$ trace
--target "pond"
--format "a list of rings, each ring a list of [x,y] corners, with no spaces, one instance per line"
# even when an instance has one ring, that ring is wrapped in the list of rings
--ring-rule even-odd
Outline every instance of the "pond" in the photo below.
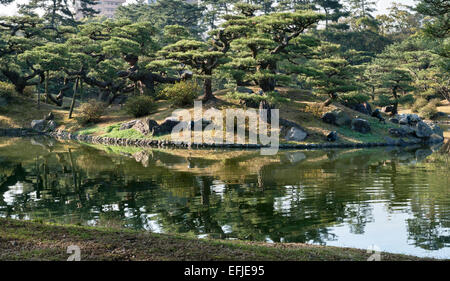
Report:
[[[161,233],[177,233],[200,238],[204,237],[274,242],[300,242],[367,249],[373,245],[384,251],[434,257],[450,258],[450,215],[449,146],[306,151],[281,151],[275,156],[260,156],[259,151],[219,150],[167,150],[96,146],[69,142],[60,142],[50,139],[22,139],[0,138],[0,216],[26,220],[40,220],[60,223],[140,229]]]

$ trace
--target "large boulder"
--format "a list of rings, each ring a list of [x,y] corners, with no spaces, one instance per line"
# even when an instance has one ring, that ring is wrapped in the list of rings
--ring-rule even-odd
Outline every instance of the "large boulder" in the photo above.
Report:
[[[348,114],[344,111],[339,109],[335,109],[335,110],[327,112],[322,115],[322,121],[326,123],[333,124],[339,126],[349,126],[351,123],[351,119]]]
[[[286,134],[285,139],[288,141],[301,141],[305,140],[308,134],[303,130],[301,128],[295,127],[291,127]]]
[[[391,128],[388,130],[389,134],[395,137],[405,137],[409,135],[414,133],[415,131],[415,130],[407,126],[403,126],[405,125],[401,126],[399,127],[401,128]]]
[[[351,121],[351,129],[358,132],[363,133],[365,134],[370,132],[371,131],[371,127],[368,121],[360,118],[356,118]]]
[[[170,117],[166,119],[158,126],[153,127],[153,131],[152,132],[154,136],[163,135],[171,133],[174,127],[180,123],[180,121],[176,118]]]
[[[323,114],[321,118],[323,122],[330,124],[335,124],[336,122],[336,114],[335,116],[334,112],[330,111],[331,112],[327,112]]]
[[[430,137],[433,133],[433,131],[430,127],[429,125],[422,121],[421,121],[417,123],[415,127],[415,135],[419,138],[426,138]]]
[[[53,120],[47,120],[41,119],[43,120],[32,120],[31,124],[31,128],[35,131],[43,133],[46,132],[51,132],[55,130],[57,126],[56,122]]]
[[[342,110],[335,110],[334,113],[336,117],[335,124],[339,126],[349,126],[351,123],[351,119],[348,115],[347,113],[346,113]]]
[[[158,127],[158,123],[151,119],[147,118],[143,120],[137,120],[135,124],[132,127],[132,129],[134,129],[138,131],[144,135],[147,135],[153,132],[154,129]]]

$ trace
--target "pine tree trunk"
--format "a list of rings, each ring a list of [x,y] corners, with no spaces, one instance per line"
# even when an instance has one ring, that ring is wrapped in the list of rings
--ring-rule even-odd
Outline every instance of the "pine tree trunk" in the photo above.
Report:
[[[78,90],[79,78],[80,77],[78,77],[75,82],[74,89],[74,91],[72,101],[70,108],[69,115],[69,119],[72,119],[72,116],[75,104],[76,98],[76,94]]]
[[[45,103],[49,104],[48,103],[49,97],[48,98],[49,94],[48,89],[49,71],[46,71],[45,78]]]
[[[338,95],[336,93],[332,93],[328,95],[330,96],[329,99],[326,100],[323,105],[326,107],[328,106],[337,99]]]

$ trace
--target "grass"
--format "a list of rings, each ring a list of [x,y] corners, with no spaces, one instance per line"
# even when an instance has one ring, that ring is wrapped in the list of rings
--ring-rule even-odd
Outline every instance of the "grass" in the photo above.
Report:
[[[0,260],[45,260],[62,261],[68,259],[67,246],[74,245],[80,247],[82,260],[122,260],[173,261],[218,261],[222,260],[233,261],[307,261],[315,260],[322,261],[366,261],[370,255],[366,250],[302,244],[296,243],[276,243],[270,244],[257,242],[229,241],[191,238],[175,235],[157,234],[141,231],[125,229],[49,224],[51,223],[22,221],[0,218]],[[381,253],[381,259],[387,261],[406,261],[429,260],[424,258],[388,253]]]

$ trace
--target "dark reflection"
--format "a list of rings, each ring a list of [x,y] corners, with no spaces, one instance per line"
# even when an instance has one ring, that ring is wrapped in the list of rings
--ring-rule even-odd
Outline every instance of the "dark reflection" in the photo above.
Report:
[[[383,204],[386,213],[403,213],[409,216],[404,222],[408,240],[403,242],[425,249],[434,250],[449,247],[450,202],[447,146],[430,148],[393,148],[362,150],[292,151],[281,152],[275,156],[260,156],[258,151],[221,151],[214,153],[203,151],[140,150],[136,148],[97,147],[68,143],[49,142],[44,139],[24,140],[0,139],[0,216],[24,219],[39,219],[67,223],[125,227],[170,233],[184,233],[189,235],[281,242],[312,242],[322,244],[335,240],[344,241],[346,237],[338,237],[332,228],[344,225],[352,235],[366,235],[367,225],[376,223],[375,204]],[[394,232],[385,235],[401,235]]]

